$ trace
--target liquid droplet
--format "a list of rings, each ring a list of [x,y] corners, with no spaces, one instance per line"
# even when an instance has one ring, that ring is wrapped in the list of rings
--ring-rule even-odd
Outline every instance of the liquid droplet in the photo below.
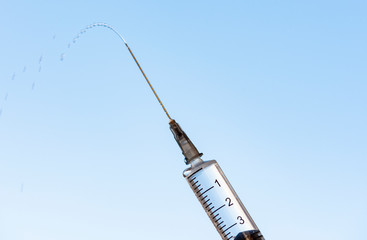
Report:
[[[56,36],[57,35],[53,35],[53,40],[55,40]]]
[[[60,56],[60,61],[63,61],[64,59],[64,54],[63,52]]]
[[[16,73],[13,73],[12,78],[12,80],[14,80],[16,75],[14,74]]]
[[[71,44],[69,42],[68,47],[69,49],[71,45]]]
[[[39,66],[39,68],[38,72],[41,72],[41,66]]]
[[[8,93],[7,92],[4,98],[5,101],[7,101],[8,97]]]
[[[34,90],[35,86],[35,82],[33,82],[32,86],[32,90]]]
[[[22,73],[23,71],[23,73],[26,72],[26,66],[24,66]]]
[[[43,56],[41,55],[39,59],[39,64],[42,62]]]

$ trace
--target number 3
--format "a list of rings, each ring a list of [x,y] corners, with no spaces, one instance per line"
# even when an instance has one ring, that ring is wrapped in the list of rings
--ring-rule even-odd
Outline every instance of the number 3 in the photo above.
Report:
[[[240,224],[244,224],[244,222],[245,222],[241,216],[238,216],[237,219],[237,221],[238,219]]]

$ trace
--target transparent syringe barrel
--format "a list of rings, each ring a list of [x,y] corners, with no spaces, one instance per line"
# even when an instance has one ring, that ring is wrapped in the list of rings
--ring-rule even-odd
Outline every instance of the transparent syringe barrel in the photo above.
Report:
[[[183,174],[190,186],[196,196],[220,235],[225,240],[233,239],[238,240],[264,240],[256,225],[240,200],[218,164],[215,160],[203,162],[200,160],[199,164],[195,164],[190,168],[186,169]]]

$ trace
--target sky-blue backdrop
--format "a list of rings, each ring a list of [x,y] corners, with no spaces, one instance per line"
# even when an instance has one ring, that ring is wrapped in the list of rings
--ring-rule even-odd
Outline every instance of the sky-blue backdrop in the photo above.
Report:
[[[96,28],[87,32],[68,49],[68,45],[80,29],[91,23],[101,21],[111,24],[125,37],[170,113],[181,125],[207,160],[216,158],[266,238],[270,240],[349,239],[366,239],[367,206],[367,107],[367,5],[366,1],[315,1],[39,1],[2,1],[0,9],[0,107],[2,111],[0,118],[0,240],[24,240],[177,239],[220,239],[181,174],[185,167],[180,151],[168,128],[168,121],[122,42],[108,29]],[[59,60],[64,52],[64,61]]]

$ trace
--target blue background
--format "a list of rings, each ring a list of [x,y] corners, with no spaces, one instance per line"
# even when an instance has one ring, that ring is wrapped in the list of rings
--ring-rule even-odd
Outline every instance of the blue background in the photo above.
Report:
[[[270,240],[305,239],[367,239],[365,228],[367,220],[367,126],[367,56],[367,3],[363,1],[104,1],[15,1],[1,1],[0,14],[0,107],[2,111],[0,118],[0,240],[121,239],[219,239],[219,236],[181,174],[185,167],[182,155],[168,128],[168,121],[122,42],[107,28],[90,29],[73,44],[73,39],[80,29],[91,23],[101,21],[111,24],[125,37],[173,118],[177,120],[207,160],[216,158],[266,238]]]

